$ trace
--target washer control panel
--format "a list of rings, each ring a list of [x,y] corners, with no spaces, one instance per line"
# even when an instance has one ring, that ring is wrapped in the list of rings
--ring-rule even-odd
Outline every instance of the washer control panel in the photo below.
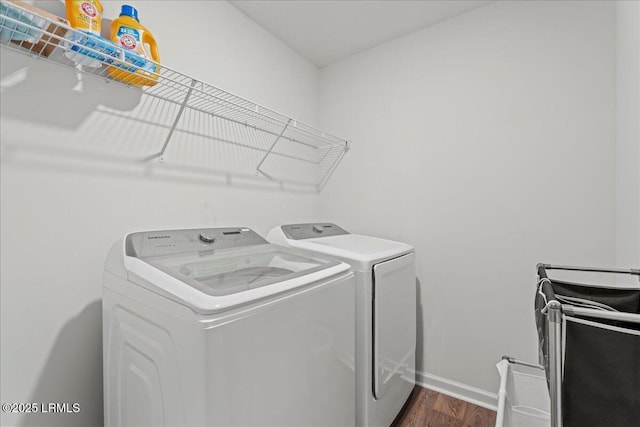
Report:
[[[140,258],[190,252],[209,251],[215,249],[221,249],[268,244],[266,240],[249,228],[210,228],[208,229],[191,229],[156,231],[132,233],[126,237],[125,248],[127,255]]]
[[[304,224],[290,224],[281,226],[282,231],[288,239],[299,240],[312,238],[333,236],[340,235],[349,234],[347,231],[332,223],[308,223]]]

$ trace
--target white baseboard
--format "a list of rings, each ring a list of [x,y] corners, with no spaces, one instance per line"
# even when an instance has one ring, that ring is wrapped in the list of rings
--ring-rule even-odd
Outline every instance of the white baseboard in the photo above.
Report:
[[[416,372],[416,381],[418,385],[438,392],[473,404],[482,407],[495,411],[497,411],[498,401],[497,393],[492,393],[484,390],[432,374],[421,372]]]

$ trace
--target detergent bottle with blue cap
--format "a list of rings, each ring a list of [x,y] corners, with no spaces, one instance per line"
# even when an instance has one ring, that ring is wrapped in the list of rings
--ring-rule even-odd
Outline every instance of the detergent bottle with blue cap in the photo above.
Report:
[[[120,16],[112,22],[110,37],[117,47],[121,49],[119,60],[114,60],[108,70],[111,77],[133,85],[142,86],[154,86],[157,82],[160,69],[157,64],[160,60],[157,43],[154,37],[148,29],[140,23],[137,10],[129,5],[122,5]]]

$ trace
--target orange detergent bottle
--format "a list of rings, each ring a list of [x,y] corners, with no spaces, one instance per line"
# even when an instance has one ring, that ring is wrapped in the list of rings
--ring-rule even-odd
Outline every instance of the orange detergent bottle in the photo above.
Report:
[[[65,0],[67,19],[72,27],[75,29],[94,34],[99,36],[101,31],[101,22],[103,10],[103,7],[98,0]]]
[[[147,28],[140,24],[137,11],[134,7],[122,4],[120,16],[112,22],[110,38],[118,47],[122,48],[124,54],[120,56],[121,61],[113,61],[113,65],[109,67],[108,71],[112,78],[131,84],[139,86],[152,86],[156,84],[160,70],[156,63],[160,61],[156,40]],[[150,57],[154,62],[150,61]]]
[[[93,68],[100,67],[102,62],[98,59],[100,55],[83,47],[85,46],[95,49],[100,37],[103,7],[99,0],[65,0],[67,19],[72,27],[77,30],[70,33],[68,37],[73,43],[68,44],[68,49],[65,53],[65,56],[78,64],[87,66]]]

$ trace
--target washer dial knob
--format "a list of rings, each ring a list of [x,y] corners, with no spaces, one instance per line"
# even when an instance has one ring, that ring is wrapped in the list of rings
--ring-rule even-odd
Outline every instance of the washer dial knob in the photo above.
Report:
[[[199,238],[202,242],[207,243],[214,243],[216,240],[216,234],[212,232],[204,232],[200,233]]]

